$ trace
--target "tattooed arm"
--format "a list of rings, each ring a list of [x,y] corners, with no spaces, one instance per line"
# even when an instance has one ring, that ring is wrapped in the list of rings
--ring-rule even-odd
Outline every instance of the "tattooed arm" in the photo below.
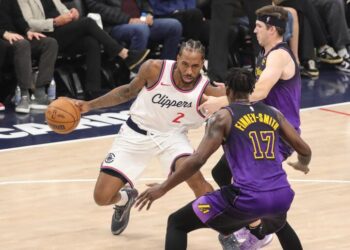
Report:
[[[91,110],[108,107],[115,106],[119,104],[124,103],[136,97],[140,91],[148,82],[152,83],[156,78],[159,74],[161,66],[161,61],[157,60],[149,60],[142,64],[139,72],[133,80],[128,84],[120,86],[112,90],[106,94],[90,101],[75,101],[76,104],[80,109],[83,114]]]

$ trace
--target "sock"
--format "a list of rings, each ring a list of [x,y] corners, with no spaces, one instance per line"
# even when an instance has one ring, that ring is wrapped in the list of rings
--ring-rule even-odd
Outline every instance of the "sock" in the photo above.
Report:
[[[262,240],[265,236],[266,235],[262,233],[262,224],[259,225],[255,227],[250,227],[249,225],[249,229],[251,233],[252,234],[260,240]]]
[[[338,55],[341,56],[341,57],[346,59],[349,58],[350,55],[349,54],[346,48],[345,47],[339,50],[338,51]]]
[[[120,191],[121,199],[115,204],[118,206],[125,206],[128,201],[129,200],[128,195],[126,191]]]

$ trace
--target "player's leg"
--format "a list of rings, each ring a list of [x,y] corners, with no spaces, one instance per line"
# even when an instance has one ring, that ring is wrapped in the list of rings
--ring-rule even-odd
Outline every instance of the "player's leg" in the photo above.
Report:
[[[111,229],[112,233],[116,235],[122,233],[128,224],[131,209],[136,200],[138,193],[133,184],[143,172],[146,166],[154,154],[153,148],[155,148],[153,142],[144,135],[138,133],[129,128],[127,125],[123,125],[116,138],[111,149],[104,160],[101,165],[101,171],[97,180],[94,193],[94,199],[98,205],[108,205],[115,204],[112,218]]]
[[[168,218],[167,230],[166,234],[165,249],[168,250],[172,250],[187,249],[187,234],[192,231],[201,228],[206,228],[207,226],[203,223],[202,223],[194,212],[192,208],[192,202],[182,208],[171,214]]]
[[[232,175],[227,162],[225,155],[222,155],[222,156],[219,161],[212,170],[212,176],[215,181],[218,185],[220,187],[231,184],[232,182]]]
[[[194,150],[189,141],[186,135],[181,133],[177,133],[165,139],[161,138],[160,143],[159,143],[162,149],[160,153],[158,154],[161,165],[165,167],[165,170],[169,173],[170,169],[170,173],[177,170],[180,166],[182,162],[186,159],[186,157],[192,154]],[[187,180],[188,184],[193,191],[196,197],[206,194],[208,192],[212,192],[213,190],[212,186],[205,180],[201,172],[198,171],[191,177]]]
[[[301,250],[303,249],[299,238],[298,237],[296,233],[287,221],[286,224],[278,231],[276,233],[277,236],[283,249],[286,250]]]
[[[109,205],[116,204],[120,201],[125,204],[127,200],[127,198],[125,202],[124,196],[123,194],[119,192],[126,183],[120,175],[120,177],[114,176],[108,173],[101,171],[97,179],[97,181],[95,185],[94,194],[94,199],[97,205],[104,206]]]
[[[209,192],[213,192],[213,188],[211,184],[206,181],[200,170],[193,175],[186,181],[187,183],[194,193],[196,197],[199,197]],[[177,159],[175,163],[175,170],[176,172],[179,168],[181,164],[186,158],[186,156],[184,156]]]
[[[111,232],[116,235],[120,234],[124,231],[128,224],[130,215],[130,211],[132,207],[136,200],[138,193],[136,189],[129,186],[124,186],[127,182],[126,178],[115,171],[111,170],[102,169],[99,175],[95,186],[94,195],[94,200],[98,205],[103,206],[115,204],[114,209],[115,210],[112,217],[111,228]]]

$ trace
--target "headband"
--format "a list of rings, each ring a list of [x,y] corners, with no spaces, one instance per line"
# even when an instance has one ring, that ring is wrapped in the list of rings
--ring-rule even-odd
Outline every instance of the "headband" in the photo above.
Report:
[[[276,16],[268,15],[262,15],[257,17],[257,20],[273,26],[279,27],[283,29],[285,29],[286,25],[286,22],[282,20],[277,18]]]

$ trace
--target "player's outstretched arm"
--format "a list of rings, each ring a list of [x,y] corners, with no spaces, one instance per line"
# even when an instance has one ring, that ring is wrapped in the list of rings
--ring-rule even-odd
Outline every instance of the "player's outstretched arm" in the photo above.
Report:
[[[173,174],[165,181],[161,184],[156,184],[149,188],[139,195],[135,206],[140,210],[147,205],[147,210],[149,209],[153,201],[161,197],[167,192],[179,184],[185,181],[195,173],[204,165],[207,160],[221,145],[224,139],[230,130],[231,120],[231,116],[227,110],[221,110],[214,114],[208,121],[206,132],[200,144],[194,153],[186,158]]]
[[[151,76],[154,70],[152,69],[154,64],[154,60],[149,60],[142,64],[139,72],[133,80],[128,84],[117,87],[112,90],[106,94],[90,101],[75,101],[76,104],[80,109],[83,114],[91,110],[115,106],[119,104],[124,103],[136,97],[141,89],[146,85]]]
[[[310,162],[311,158],[311,153],[312,155],[311,149],[307,143],[303,140],[297,132],[292,126],[278,110],[278,119],[279,121],[282,134],[281,135],[295,150],[298,154],[298,161],[296,162],[289,162],[287,163],[295,169],[304,172],[306,175],[309,171],[309,170],[308,166]]]

